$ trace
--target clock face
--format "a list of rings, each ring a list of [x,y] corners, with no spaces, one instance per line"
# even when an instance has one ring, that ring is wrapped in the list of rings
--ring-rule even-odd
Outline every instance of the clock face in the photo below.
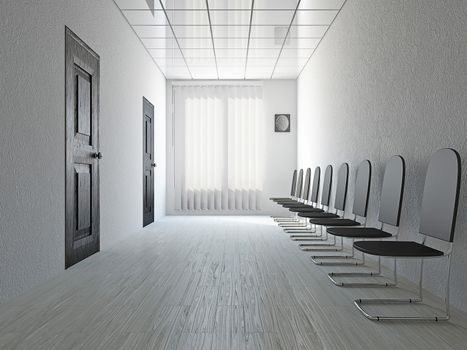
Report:
[[[290,130],[290,115],[282,114],[279,114],[275,115],[275,131],[278,132],[289,132]]]

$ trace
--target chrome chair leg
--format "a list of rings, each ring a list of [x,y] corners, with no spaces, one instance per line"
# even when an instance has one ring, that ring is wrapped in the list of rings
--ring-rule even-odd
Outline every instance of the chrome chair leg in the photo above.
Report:
[[[354,266],[365,265],[365,257],[362,253],[362,260],[355,258],[355,250],[352,245],[352,254],[328,255],[314,255],[310,257],[313,263],[317,265],[328,266],[345,266],[350,265]],[[340,260],[344,259],[346,261],[337,261],[339,262],[333,261],[332,262],[326,261],[321,261],[324,260],[329,260],[327,259]],[[341,237],[341,245],[343,248],[343,237]]]
[[[288,229],[290,230],[285,230],[283,231],[291,236],[300,236],[317,237],[321,237],[321,234],[316,234],[316,232],[315,230],[305,229],[294,229],[292,230]],[[314,233],[314,235],[309,235],[312,233]]]
[[[310,236],[321,236],[322,234],[321,232],[319,235],[317,234],[316,225],[311,225],[307,223],[307,226],[303,228],[284,228],[284,232],[288,234],[294,235],[299,234],[303,235],[308,234],[316,234]]]
[[[299,222],[295,222],[291,223],[279,223],[278,226],[284,229],[304,229],[308,226],[307,225]]]
[[[333,242],[329,243],[330,242],[324,243],[303,243],[299,244],[299,249],[303,250],[304,251],[343,251],[343,246],[338,246],[337,243],[336,238],[337,237],[333,236]],[[324,241],[328,239],[328,236],[326,232],[326,239],[319,239]],[[328,247],[330,248],[320,248],[322,247]]]
[[[321,239],[322,235],[308,235],[304,234],[304,235],[297,234],[295,235],[290,235],[290,239],[294,241],[302,242],[317,241],[323,241],[325,240]]]
[[[304,228],[300,229],[295,228],[284,228],[284,231],[287,233],[293,233],[291,234],[300,233],[316,233],[316,226],[310,225],[307,224]]]
[[[285,222],[298,222],[298,219],[293,217],[284,217],[282,218],[278,218],[273,220],[278,223]]]
[[[328,277],[336,286],[345,287],[393,287],[397,285],[397,271],[396,258],[394,260],[393,281],[377,282],[340,282],[335,278],[350,277],[366,277],[370,278],[375,277],[383,277],[381,269],[381,257],[379,257],[378,262],[378,270],[375,272],[332,272],[328,273]],[[363,264],[365,261],[363,258]]]
[[[358,299],[354,300],[354,304],[361,313],[367,318],[374,321],[396,320],[417,321],[446,321],[450,319],[449,300],[449,289],[450,279],[451,261],[450,254],[448,254],[448,269],[445,298],[445,314],[440,316],[436,315],[432,316],[418,316],[414,315],[396,316],[377,315],[371,314],[364,309],[363,305],[390,304],[409,304],[422,303],[423,301],[422,289],[423,275],[423,263],[424,259],[422,257],[421,262],[419,284],[419,294],[417,298],[380,299],[376,298],[362,299]]]
[[[293,234],[290,234],[290,238],[295,241],[328,241],[328,236],[326,232],[323,236],[323,231],[321,226],[318,234],[318,231],[315,224],[314,228],[315,227],[314,231],[305,231],[304,229],[303,233],[297,230],[296,233],[294,230]],[[289,233],[293,233],[290,231],[286,232]],[[307,234],[309,233],[315,233],[313,234]]]

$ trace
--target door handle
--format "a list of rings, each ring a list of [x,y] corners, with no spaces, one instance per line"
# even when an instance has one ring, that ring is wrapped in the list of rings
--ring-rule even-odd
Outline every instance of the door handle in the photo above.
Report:
[[[101,152],[97,152],[93,154],[93,158],[97,159],[99,160],[103,158],[103,156]]]
[[[155,163],[151,163],[151,167],[155,168],[156,166],[157,168],[157,164]]]

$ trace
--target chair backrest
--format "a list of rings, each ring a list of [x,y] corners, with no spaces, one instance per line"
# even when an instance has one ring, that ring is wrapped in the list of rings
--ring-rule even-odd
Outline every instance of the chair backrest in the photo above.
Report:
[[[332,183],[333,168],[332,165],[328,165],[325,170],[325,172],[322,191],[321,200],[321,205],[325,206],[329,206],[330,204],[330,195],[331,191]]]
[[[319,189],[320,179],[320,167],[316,167],[314,173],[311,195],[310,200],[311,202],[316,203],[318,202]]]
[[[459,154],[455,150],[448,148],[438,150],[432,157],[431,156],[426,175],[422,202],[420,226],[420,233],[449,242],[453,242],[459,197],[461,170],[461,163]]]
[[[307,200],[309,195],[310,188],[311,174],[311,169],[309,168],[307,168],[305,178],[302,194],[302,199],[303,199]]]
[[[297,175],[297,171],[296,168],[293,172],[292,182],[290,195],[293,196],[295,195],[296,191]]]
[[[355,185],[355,189],[353,206],[352,213],[362,217],[366,217],[367,213],[369,195],[371,179],[371,164],[369,160],[363,160],[360,164],[357,170]]]
[[[349,167],[347,163],[344,163],[339,167],[338,174],[336,190],[334,208],[343,211],[345,211],[347,191],[348,189],[348,183]]]
[[[391,157],[386,164],[383,179],[380,202],[379,217],[380,222],[389,224],[395,226],[399,226],[401,209],[405,178],[405,161],[401,156],[397,155]]]
[[[298,177],[296,192],[296,195],[294,195],[298,198],[301,198],[302,191],[303,179],[303,169],[300,169]]]

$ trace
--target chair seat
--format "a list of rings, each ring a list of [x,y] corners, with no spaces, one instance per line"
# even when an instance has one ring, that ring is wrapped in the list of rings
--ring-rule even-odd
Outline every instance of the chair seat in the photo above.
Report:
[[[402,257],[423,257],[442,256],[444,253],[440,251],[412,241],[359,241],[353,243],[353,246],[360,251],[367,254],[379,256]]]
[[[280,205],[295,204],[299,203],[298,201],[294,200],[290,200],[286,201],[276,201],[276,203]]]
[[[299,207],[289,208],[289,211],[294,212],[303,212],[304,210],[311,209],[317,209],[317,211],[312,211],[315,212],[319,212],[322,210],[320,209],[314,208],[311,206],[302,206],[304,207]]]
[[[289,203],[281,204],[283,207],[288,209],[289,208],[302,208],[303,206],[303,204],[298,202],[296,203]]]
[[[393,236],[385,231],[376,228],[366,227],[331,227],[327,229],[328,234],[329,233],[336,236],[354,238],[385,238]]]
[[[337,214],[324,212],[301,212],[297,214],[299,215],[297,216],[308,218],[339,218],[339,216]]]
[[[313,206],[308,204],[300,203],[294,203],[296,204],[291,205],[293,204],[287,205],[290,207],[288,208],[297,209],[302,209],[313,208]]]
[[[308,208],[302,207],[304,208],[299,208],[301,209],[296,212],[304,213],[308,213],[309,212],[313,213],[314,211],[314,213],[319,212],[324,212],[324,210],[323,209],[310,207]]]
[[[282,199],[278,199],[274,201],[279,202],[290,203],[297,202],[297,200],[295,199],[289,198],[286,198]]]
[[[310,223],[323,226],[357,226],[362,225],[358,222],[353,220],[348,219],[336,218],[315,218],[317,219],[310,218]]]
[[[291,198],[289,197],[273,197],[269,198],[270,200],[275,201],[287,200],[291,200]]]
[[[288,203],[283,205],[284,208],[305,208],[310,207],[310,206],[303,203],[297,202],[295,203]]]

